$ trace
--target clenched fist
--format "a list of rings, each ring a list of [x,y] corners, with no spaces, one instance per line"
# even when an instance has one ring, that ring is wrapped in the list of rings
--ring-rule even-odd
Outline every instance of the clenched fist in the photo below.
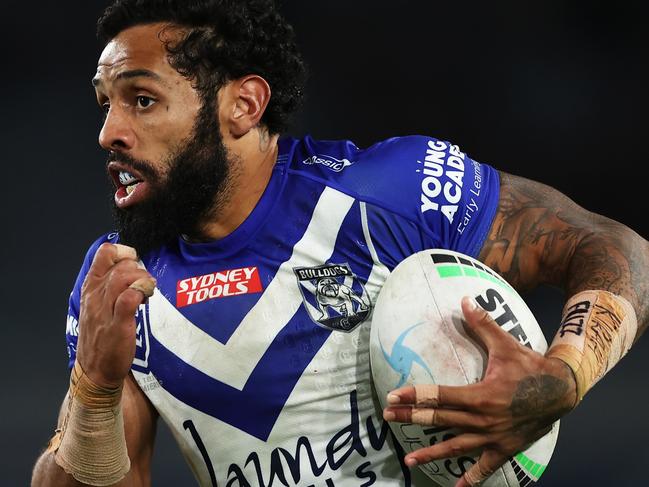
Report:
[[[117,244],[104,243],[97,251],[82,287],[81,296],[77,360],[90,379],[99,386],[110,388],[121,386],[130,369],[135,354],[136,342],[136,329],[135,316],[138,306],[152,295],[156,284],[155,280],[139,263],[136,252],[133,248]]]

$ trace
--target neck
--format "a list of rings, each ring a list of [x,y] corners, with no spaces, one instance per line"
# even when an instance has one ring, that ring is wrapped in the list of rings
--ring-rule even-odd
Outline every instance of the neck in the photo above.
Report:
[[[201,240],[217,240],[229,235],[243,223],[256,206],[269,183],[278,155],[278,143],[279,135],[270,136],[267,130],[261,127],[251,131],[245,136],[238,139],[223,140],[227,148],[231,166],[229,180],[224,193],[224,200],[216,205],[218,209],[201,228]]]

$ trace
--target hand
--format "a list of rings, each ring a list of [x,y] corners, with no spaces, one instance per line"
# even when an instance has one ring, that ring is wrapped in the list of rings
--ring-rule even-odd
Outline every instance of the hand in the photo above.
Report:
[[[453,438],[408,454],[404,460],[409,467],[439,459],[453,457],[482,450],[477,464],[473,465],[457,483],[456,487],[471,487],[491,475],[510,458],[550,431],[552,423],[574,408],[576,401],[576,387],[574,377],[567,365],[556,359],[549,359],[523,346],[504,330],[471,298],[463,298],[462,307],[468,330],[485,348],[488,354],[488,362],[483,381],[459,387],[430,385],[405,386],[388,394],[389,407],[384,410],[385,420],[462,429],[463,433]]]
[[[138,306],[146,300],[149,289],[153,289],[156,281],[138,263],[136,251],[130,247],[105,243],[98,249],[82,287],[81,296],[77,360],[90,379],[99,386],[110,388],[121,386],[130,369],[135,354],[136,342],[136,331],[135,316]]]

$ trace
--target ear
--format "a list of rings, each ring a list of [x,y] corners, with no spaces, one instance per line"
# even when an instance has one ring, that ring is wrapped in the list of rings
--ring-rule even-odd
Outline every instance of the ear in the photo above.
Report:
[[[249,75],[235,81],[232,86],[233,105],[229,121],[233,137],[240,137],[246,134],[260,123],[262,117],[268,105],[271,95],[271,90],[269,85],[264,79],[257,75]]]

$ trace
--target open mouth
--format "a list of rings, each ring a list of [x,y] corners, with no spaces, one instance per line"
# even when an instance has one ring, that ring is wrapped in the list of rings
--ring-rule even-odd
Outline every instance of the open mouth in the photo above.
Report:
[[[145,198],[148,189],[148,185],[144,178],[135,170],[123,166],[119,163],[113,162],[109,164],[108,169],[116,187],[116,191],[114,196],[116,205],[120,208],[125,208],[141,201]]]
[[[130,195],[135,191],[137,187],[142,181],[139,180],[129,172],[121,171],[118,176],[119,182],[121,186],[120,190],[121,189],[125,189],[125,194]]]

